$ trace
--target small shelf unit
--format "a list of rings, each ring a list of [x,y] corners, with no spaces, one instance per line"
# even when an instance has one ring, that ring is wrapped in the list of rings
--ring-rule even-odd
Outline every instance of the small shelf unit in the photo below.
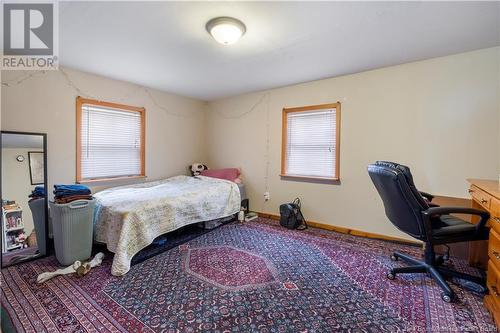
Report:
[[[22,248],[23,245],[21,243],[17,243],[15,240],[20,233],[24,232],[24,224],[22,214],[22,208],[20,207],[12,209],[7,209],[2,207],[2,247],[2,252],[5,253],[17,249]]]

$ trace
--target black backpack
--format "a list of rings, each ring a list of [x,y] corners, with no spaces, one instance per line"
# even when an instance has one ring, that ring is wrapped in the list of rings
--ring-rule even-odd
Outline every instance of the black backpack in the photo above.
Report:
[[[285,227],[289,229],[294,229],[303,230],[307,228],[307,223],[301,211],[301,203],[299,198],[297,198],[291,203],[287,203],[280,205],[280,225]]]

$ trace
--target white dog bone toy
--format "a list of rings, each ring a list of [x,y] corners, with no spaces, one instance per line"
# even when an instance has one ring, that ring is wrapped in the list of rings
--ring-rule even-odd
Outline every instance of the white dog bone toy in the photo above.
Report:
[[[104,254],[102,252],[98,252],[90,262],[90,266],[93,268],[94,267],[100,266],[104,258]]]
[[[72,265],[62,269],[59,269],[53,272],[45,272],[38,275],[37,279],[37,283],[42,283],[47,281],[58,275],[64,275],[69,274],[76,273],[77,269],[83,264],[79,261],[75,261]],[[88,263],[91,268],[101,265],[104,255],[101,251],[94,256],[94,258]]]

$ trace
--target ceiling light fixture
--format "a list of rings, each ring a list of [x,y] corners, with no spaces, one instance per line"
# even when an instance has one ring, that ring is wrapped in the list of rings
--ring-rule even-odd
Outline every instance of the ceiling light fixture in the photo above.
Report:
[[[206,29],[211,36],[218,42],[225,45],[228,45],[236,43],[246,31],[246,27],[241,21],[231,17],[216,17],[207,22]]]

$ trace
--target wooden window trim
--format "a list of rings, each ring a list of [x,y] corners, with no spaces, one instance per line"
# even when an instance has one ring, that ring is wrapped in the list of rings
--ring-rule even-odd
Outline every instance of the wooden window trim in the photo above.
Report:
[[[308,181],[325,181],[334,183],[340,181],[340,132],[341,110],[341,105],[340,101],[335,103],[323,104],[289,108],[283,108],[282,117],[282,132],[281,167],[281,171],[280,176],[285,179],[294,179]],[[320,177],[310,176],[290,175],[286,174],[286,157],[287,135],[287,117],[289,113],[328,109],[330,109],[335,107],[336,113],[336,141],[335,174],[330,177]]]
[[[92,183],[105,182],[117,180],[130,179],[145,178],[145,147],[146,129],[145,108],[115,103],[107,102],[84,98],[78,96],[76,100],[76,179],[76,183]],[[136,112],[140,112],[141,128],[141,173],[138,175],[96,178],[81,178],[81,129],[82,107],[85,104],[89,104],[97,106],[117,109],[123,111]]]

